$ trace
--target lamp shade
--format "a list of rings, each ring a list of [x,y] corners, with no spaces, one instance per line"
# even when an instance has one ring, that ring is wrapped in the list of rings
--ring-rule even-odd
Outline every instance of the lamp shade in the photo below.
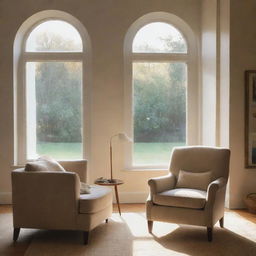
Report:
[[[114,137],[118,137],[118,139],[120,139],[122,141],[127,141],[132,142],[132,139],[128,137],[125,133],[118,133],[110,137],[110,145],[109,143],[110,149],[110,164],[111,180],[113,180],[113,168],[112,159],[113,161],[112,156],[112,141]]]
[[[120,140],[125,140],[131,142],[132,142],[132,139],[129,137],[128,137],[126,133],[118,133],[118,136]]]

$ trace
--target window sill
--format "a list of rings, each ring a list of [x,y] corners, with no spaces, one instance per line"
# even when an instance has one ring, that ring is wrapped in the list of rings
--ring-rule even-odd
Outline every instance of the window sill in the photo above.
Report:
[[[21,165],[16,164],[18,165],[12,165],[11,168],[14,169],[24,168],[26,166],[21,164]]]
[[[87,162],[87,159],[73,159],[67,160],[69,159],[64,160],[66,159],[61,160],[57,159],[56,161],[58,161],[60,163],[66,163],[71,162],[69,163],[76,162]],[[24,168],[26,164],[14,164],[10,167],[13,169]],[[36,161],[36,159],[29,159],[25,162],[31,162]]]
[[[165,171],[166,172],[170,170],[167,168],[151,168],[147,167],[143,168],[136,167],[133,167],[129,168],[125,168],[120,171],[129,172],[161,172]]]

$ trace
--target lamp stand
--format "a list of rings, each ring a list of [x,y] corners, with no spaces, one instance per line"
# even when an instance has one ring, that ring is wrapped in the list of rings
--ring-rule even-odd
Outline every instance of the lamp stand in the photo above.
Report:
[[[111,177],[110,178],[112,182],[113,179],[113,171],[112,156],[112,144],[110,140],[110,171]]]

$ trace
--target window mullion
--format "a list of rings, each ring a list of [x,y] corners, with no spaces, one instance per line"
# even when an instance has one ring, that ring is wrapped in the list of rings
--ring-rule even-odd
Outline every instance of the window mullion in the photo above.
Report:
[[[45,53],[30,53],[26,52],[25,54],[24,52],[24,59],[27,61],[81,61],[83,57],[82,53],[49,53],[51,52]]]
[[[165,54],[147,53],[133,53],[132,57],[134,62],[187,62],[188,56],[187,54]]]

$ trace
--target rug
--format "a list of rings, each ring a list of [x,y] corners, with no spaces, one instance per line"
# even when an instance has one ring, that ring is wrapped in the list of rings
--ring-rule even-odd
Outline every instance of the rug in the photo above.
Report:
[[[256,256],[256,224],[242,218],[237,213],[227,212],[225,215],[225,228],[221,229],[217,223],[213,234],[213,240],[211,243],[207,241],[206,228],[201,227],[154,222],[153,235],[149,234],[147,230],[147,222],[144,213],[123,213],[121,217],[117,214],[113,214],[108,224],[103,223],[91,232],[90,236],[89,245],[86,246],[82,244],[82,232],[74,231],[37,231],[24,256],[66,256],[70,255],[75,256],[170,256],[175,255],[208,256]]]

